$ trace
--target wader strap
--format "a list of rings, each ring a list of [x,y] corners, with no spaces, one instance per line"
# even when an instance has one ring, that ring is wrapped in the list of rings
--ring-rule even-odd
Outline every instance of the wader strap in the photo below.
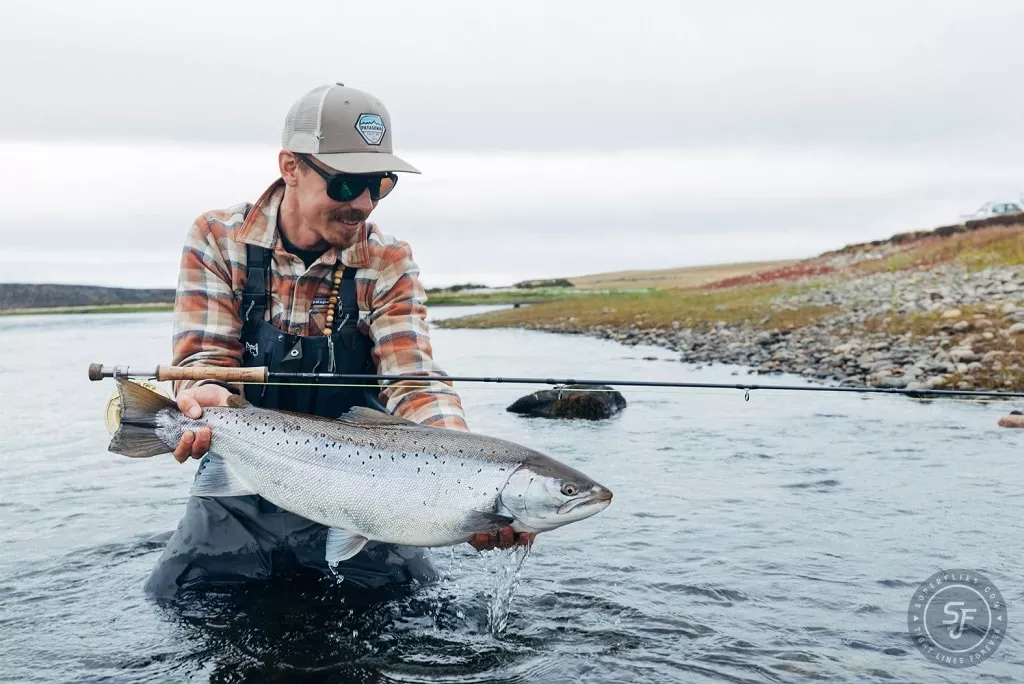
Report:
[[[270,250],[256,245],[246,244],[247,268],[246,283],[242,295],[242,300],[240,313],[244,331],[249,334],[254,331],[264,319],[266,313],[270,305],[270,268],[271,254]]]
[[[336,315],[337,325],[335,329],[337,331],[348,329],[358,329],[359,310],[355,277],[357,269],[353,268],[345,268],[340,286],[338,310]]]

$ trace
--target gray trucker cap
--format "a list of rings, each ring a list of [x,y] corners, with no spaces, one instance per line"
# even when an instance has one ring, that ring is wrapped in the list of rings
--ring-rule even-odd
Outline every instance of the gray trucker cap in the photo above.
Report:
[[[309,154],[331,168],[343,173],[364,174],[397,171],[420,173],[417,169],[393,154],[391,122],[386,108],[376,97],[365,92],[336,83],[320,86],[308,92],[292,105],[287,115],[282,136],[282,147],[293,152]]]

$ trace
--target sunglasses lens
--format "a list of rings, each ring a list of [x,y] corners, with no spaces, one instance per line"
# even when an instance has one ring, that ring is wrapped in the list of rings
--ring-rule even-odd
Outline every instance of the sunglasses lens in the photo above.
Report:
[[[377,199],[386,197],[394,188],[397,182],[397,175],[389,174],[381,177],[378,195]]]
[[[382,176],[333,176],[327,184],[327,195],[338,202],[351,202],[363,194],[369,188],[371,200],[376,201],[388,195],[394,187],[398,178],[393,174],[389,174]]]
[[[329,182],[327,188],[327,195],[338,202],[348,202],[353,200],[365,191],[366,186],[357,179],[334,176]]]

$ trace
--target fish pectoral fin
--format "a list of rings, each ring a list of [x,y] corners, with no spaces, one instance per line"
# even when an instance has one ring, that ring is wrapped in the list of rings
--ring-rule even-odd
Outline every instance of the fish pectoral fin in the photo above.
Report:
[[[193,496],[219,497],[240,496],[255,494],[257,493],[235,473],[224,459],[209,452],[204,458],[196,474],[190,493]]]
[[[496,513],[480,511],[475,510],[470,512],[458,527],[459,532],[474,533],[492,533],[514,522],[514,518]]]
[[[367,537],[339,528],[330,528],[327,535],[325,556],[329,566],[349,559],[359,553],[368,541]]]

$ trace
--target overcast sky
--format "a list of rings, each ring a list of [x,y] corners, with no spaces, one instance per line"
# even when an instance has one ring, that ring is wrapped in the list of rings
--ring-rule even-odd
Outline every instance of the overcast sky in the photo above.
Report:
[[[551,277],[603,271],[807,256],[848,243],[950,223],[989,199],[1017,199],[1024,188],[1024,1],[869,1],[531,2],[503,3],[175,2],[158,5],[141,2],[5,2],[0,31],[0,156],[1,238],[0,279],[173,287],[181,241],[194,217],[206,210],[255,199],[276,176],[276,154],[285,112],[293,100],[317,84],[339,81],[377,94],[391,110],[396,151],[425,173],[406,177],[373,216],[385,231],[410,242],[427,286],[471,280],[499,284],[526,277]]]

